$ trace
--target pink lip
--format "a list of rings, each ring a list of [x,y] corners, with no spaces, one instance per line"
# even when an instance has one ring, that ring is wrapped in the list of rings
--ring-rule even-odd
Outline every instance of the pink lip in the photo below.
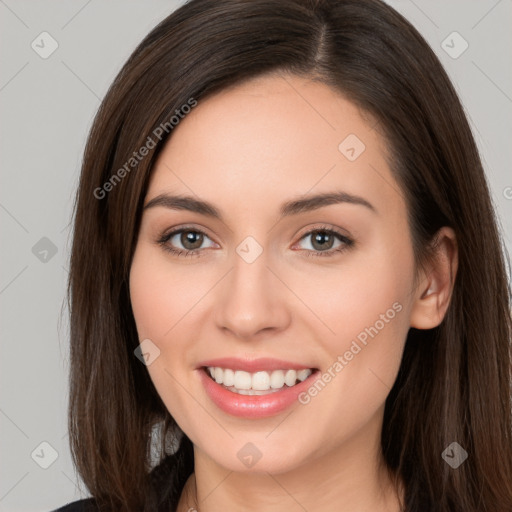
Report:
[[[225,369],[240,370],[252,373],[259,371],[268,371],[294,369],[296,370],[314,368],[311,366],[307,366],[288,361],[268,358],[263,358],[251,360],[229,357],[231,358],[222,358],[209,360],[199,363],[198,368],[205,367],[220,367]]]
[[[303,392],[312,385],[314,380],[320,375],[319,371],[313,372],[308,378],[292,387],[285,387],[278,391],[272,392],[266,395],[242,395],[228,390],[224,387],[213,380],[207,373],[206,368],[199,368],[199,376],[206,392],[206,393],[215,405],[225,412],[234,416],[254,419],[270,417],[283,411],[296,402],[299,394]],[[219,364],[213,365],[208,364],[208,366],[216,366],[223,367]],[[226,368],[234,368],[226,364]],[[284,369],[281,365],[278,369]]]

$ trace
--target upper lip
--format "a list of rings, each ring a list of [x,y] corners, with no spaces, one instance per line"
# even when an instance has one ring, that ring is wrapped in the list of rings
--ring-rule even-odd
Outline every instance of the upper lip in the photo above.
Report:
[[[291,369],[299,370],[302,369],[315,369],[314,367],[294,362],[271,358],[247,359],[231,357],[221,358],[206,360],[199,363],[198,368],[205,367],[220,367],[226,369],[239,370],[254,373],[258,371],[269,371]]]

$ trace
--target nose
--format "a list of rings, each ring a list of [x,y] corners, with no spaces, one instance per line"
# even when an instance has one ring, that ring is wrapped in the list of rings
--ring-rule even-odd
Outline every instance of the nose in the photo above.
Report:
[[[262,333],[279,332],[287,328],[290,323],[291,317],[287,302],[286,288],[276,276],[274,270],[268,267],[269,263],[265,251],[251,264],[235,253],[233,259],[233,267],[223,281],[216,297],[215,312],[215,322],[220,329],[236,337],[247,340],[261,337]]]

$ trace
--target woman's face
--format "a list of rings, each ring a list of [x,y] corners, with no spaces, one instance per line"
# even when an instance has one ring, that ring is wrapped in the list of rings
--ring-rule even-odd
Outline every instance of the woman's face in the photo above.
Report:
[[[144,205],[164,196],[187,196],[191,201],[159,200],[144,210],[130,277],[131,300],[140,341],[148,359],[147,370],[166,407],[203,456],[229,470],[283,472],[329,457],[349,456],[377,448],[385,400],[397,374],[418,291],[413,289],[414,263],[406,206],[385,159],[386,148],[380,135],[352,103],[325,85],[296,77],[267,76],[220,93],[200,103],[176,126],[153,171]],[[217,384],[204,367],[223,368],[212,371]],[[214,208],[199,207],[205,201]]]

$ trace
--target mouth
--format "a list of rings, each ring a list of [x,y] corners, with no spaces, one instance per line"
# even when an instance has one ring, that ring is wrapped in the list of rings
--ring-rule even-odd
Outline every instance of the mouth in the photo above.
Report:
[[[249,361],[227,358],[202,363],[197,369],[197,374],[207,396],[214,405],[229,415],[251,419],[264,418],[277,415],[290,407],[295,403],[299,402],[298,397],[314,384],[321,372],[318,368],[305,366],[272,359],[261,359],[257,361]]]

